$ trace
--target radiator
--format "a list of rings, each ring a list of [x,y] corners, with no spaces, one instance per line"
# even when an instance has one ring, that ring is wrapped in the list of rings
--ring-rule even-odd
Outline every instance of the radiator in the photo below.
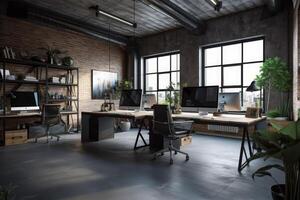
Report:
[[[231,126],[215,125],[208,125],[208,130],[213,131],[227,132],[232,133],[238,133],[239,129],[238,127]]]

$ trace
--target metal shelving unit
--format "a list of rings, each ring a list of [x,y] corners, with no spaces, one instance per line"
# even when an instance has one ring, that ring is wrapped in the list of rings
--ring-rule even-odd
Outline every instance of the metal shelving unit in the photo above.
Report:
[[[72,108],[72,110],[63,110],[62,115],[66,117],[67,125],[69,126],[67,130],[73,129],[76,133],[79,129],[79,71],[77,67],[69,67],[33,61],[27,60],[8,59],[0,58],[0,63],[3,70],[3,76],[0,81],[2,93],[1,91],[0,96],[2,100],[1,105],[3,109],[1,121],[2,126],[0,130],[0,146],[4,145],[5,137],[5,129],[6,123],[5,117],[8,113],[6,107],[7,107],[6,96],[10,91],[17,90],[20,86],[25,85],[32,85],[38,91],[42,88],[44,89],[43,96],[43,100],[41,100],[40,104],[47,103],[64,103],[67,108]],[[27,73],[34,73],[38,81],[14,80],[8,80],[4,77],[6,77],[5,70],[8,69],[8,65],[12,65],[15,67],[23,67],[28,68]],[[71,83],[55,83],[49,82],[49,78],[48,75],[51,70],[65,71],[66,75],[73,78]],[[67,98],[63,99],[49,99],[49,90],[53,87],[57,87],[66,88],[66,94]],[[74,123],[70,124],[70,121],[74,122],[73,118],[74,114],[76,117],[76,127],[73,126]],[[42,73],[43,71],[46,77],[42,78]],[[12,86],[12,90],[8,90],[9,85]],[[26,75],[26,73],[23,74]]]

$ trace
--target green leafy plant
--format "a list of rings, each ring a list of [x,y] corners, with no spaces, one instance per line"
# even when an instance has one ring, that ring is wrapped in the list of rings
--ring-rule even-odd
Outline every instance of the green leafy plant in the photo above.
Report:
[[[170,105],[171,106],[178,106],[180,103],[180,92],[175,90],[176,86],[176,84],[175,83],[171,83],[169,87],[166,89],[171,92],[167,92],[166,97],[166,103]],[[179,83],[178,86],[180,87]]]
[[[57,58],[58,55],[62,54],[66,54],[68,52],[66,51],[62,51],[56,48],[54,48],[48,45],[45,49],[44,47],[39,49],[45,50],[48,58],[48,62],[52,64],[54,64],[51,62],[54,62],[54,59]]]
[[[123,90],[133,89],[133,82],[130,80],[123,79],[122,81],[118,82],[117,83],[115,88],[113,88],[113,91],[111,93],[113,94],[113,98],[116,99],[120,98],[121,92]]]
[[[272,158],[279,159],[283,164],[276,164],[263,166],[253,173],[252,177],[258,176],[259,177],[268,176],[273,178],[270,170],[274,168],[279,170],[285,173],[285,186],[286,190],[285,193],[286,195],[285,200],[291,200],[300,199],[300,121],[295,122],[291,122],[288,126],[281,126],[277,124],[272,123],[273,130],[265,130],[254,133],[253,138],[255,142],[263,151],[256,153],[251,160],[254,160],[259,158],[263,158],[266,160]]]
[[[280,117],[281,116],[280,112],[276,109],[272,109],[274,110],[269,110],[271,111],[267,112],[267,117],[273,118]]]
[[[18,186],[12,185],[14,184],[10,184],[6,186],[1,186],[0,184],[0,200],[11,200],[15,199],[16,196],[15,191],[17,187]]]
[[[284,104],[285,102],[289,101],[289,95],[286,96],[288,97],[287,101],[284,101],[284,93],[288,92],[292,87],[292,76],[288,69],[286,63],[282,61],[279,57],[273,57],[275,58],[270,58],[266,59],[262,66],[261,66],[259,75],[257,75],[256,80],[257,85],[262,88],[265,88],[268,92],[268,93],[266,105],[267,112],[269,109],[270,93],[272,88],[276,89],[277,91],[281,92],[281,100],[280,105]]]

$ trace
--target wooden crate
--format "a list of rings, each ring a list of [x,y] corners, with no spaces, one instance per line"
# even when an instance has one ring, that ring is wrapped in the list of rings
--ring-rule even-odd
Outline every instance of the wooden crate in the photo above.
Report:
[[[19,130],[15,130],[5,131],[5,145],[12,145],[19,144],[23,144],[27,142],[27,129],[21,129]]]
[[[192,136],[187,136],[182,138],[181,139],[181,146],[184,146],[190,144],[192,141]]]

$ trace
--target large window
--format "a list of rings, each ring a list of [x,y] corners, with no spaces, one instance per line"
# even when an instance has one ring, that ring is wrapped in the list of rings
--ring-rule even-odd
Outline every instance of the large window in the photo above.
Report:
[[[171,53],[153,57],[148,57],[144,59],[144,90],[146,94],[155,94],[157,98],[158,103],[165,103],[166,95],[170,92],[169,87],[172,83],[175,90],[180,91],[180,53]]]
[[[226,93],[227,92],[241,92],[241,102],[242,110],[246,110],[246,107],[253,106],[254,102],[261,101],[259,91],[255,92],[247,92],[246,89],[256,77],[258,74],[263,61],[264,61],[264,42],[263,38],[254,39],[241,41],[232,43],[222,44],[212,46],[208,46],[203,48],[202,55],[203,61],[202,80],[202,84],[206,86],[219,85],[220,89],[220,92]]]

